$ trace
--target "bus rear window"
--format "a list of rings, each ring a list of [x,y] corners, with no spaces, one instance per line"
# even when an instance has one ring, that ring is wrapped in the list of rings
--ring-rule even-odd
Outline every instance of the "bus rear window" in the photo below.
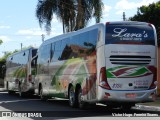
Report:
[[[145,25],[106,25],[106,38],[105,43],[108,44],[140,44],[151,45],[155,45],[155,42],[154,31],[152,27],[153,26]]]

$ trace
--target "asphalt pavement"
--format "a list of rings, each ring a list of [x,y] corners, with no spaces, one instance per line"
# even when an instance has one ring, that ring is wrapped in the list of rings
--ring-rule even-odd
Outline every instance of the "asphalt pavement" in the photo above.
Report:
[[[155,111],[160,111],[160,97],[157,97],[155,101],[153,102],[140,103],[136,104],[136,109],[144,109],[147,110],[145,109]],[[7,90],[4,88],[0,87],[0,92],[4,92]]]

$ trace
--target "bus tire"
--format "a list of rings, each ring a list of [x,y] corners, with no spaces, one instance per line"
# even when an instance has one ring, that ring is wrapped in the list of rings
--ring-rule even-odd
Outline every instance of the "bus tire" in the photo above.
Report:
[[[69,105],[72,107],[76,107],[77,106],[76,103],[76,99],[74,89],[72,85],[69,89]]]
[[[41,100],[46,101],[48,100],[47,96],[44,96],[43,93],[43,89],[42,84],[39,89],[40,93],[39,94]]]
[[[78,106],[80,109],[84,109],[89,105],[87,103],[82,100],[82,89],[80,87],[78,90]]]
[[[20,97],[25,97],[26,95],[26,93],[22,92],[21,86],[19,84],[18,91]]]

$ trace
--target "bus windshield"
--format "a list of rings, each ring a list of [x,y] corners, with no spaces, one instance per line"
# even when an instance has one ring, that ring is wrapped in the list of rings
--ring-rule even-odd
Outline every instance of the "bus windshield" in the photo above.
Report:
[[[108,44],[138,44],[151,45],[155,45],[155,42],[154,31],[151,25],[106,25],[106,38],[105,43]]]

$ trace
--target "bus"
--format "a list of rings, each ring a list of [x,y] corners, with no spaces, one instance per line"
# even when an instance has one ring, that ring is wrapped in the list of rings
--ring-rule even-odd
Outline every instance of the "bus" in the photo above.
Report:
[[[35,93],[40,96],[41,99],[48,99],[53,97],[64,98],[68,98],[70,107],[76,107],[83,108],[87,105],[94,105],[97,103],[101,103],[106,105],[109,107],[118,107],[125,108],[129,109],[137,103],[143,102],[154,101],[156,92],[156,87],[155,83],[157,79],[157,40],[155,27],[149,23],[132,21],[127,21],[123,22],[113,22],[101,23],[76,31],[57,36],[44,41],[38,50],[37,68],[37,72],[35,80]]]
[[[34,78],[36,71],[36,63],[34,59],[37,53],[37,48],[30,47],[30,48],[17,52],[9,56],[6,61],[6,68],[5,85],[7,90],[9,94],[17,92],[19,92],[19,96],[24,96],[28,94],[34,94]]]

